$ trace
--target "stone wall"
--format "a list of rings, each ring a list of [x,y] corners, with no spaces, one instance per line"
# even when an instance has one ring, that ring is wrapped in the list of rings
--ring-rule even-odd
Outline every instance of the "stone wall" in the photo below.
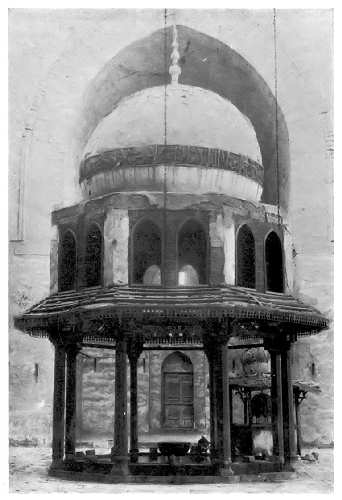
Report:
[[[82,367],[82,375],[78,380],[78,390],[79,396],[78,401],[82,401],[81,406],[77,409],[78,419],[78,438],[112,438],[114,426],[114,412],[115,353],[107,349],[83,349],[80,355]],[[174,350],[168,351],[144,351],[139,358],[138,367],[138,427],[139,433],[159,433],[163,431],[162,412],[162,363]],[[184,352],[191,360],[193,367],[194,413],[194,430],[201,432],[209,432],[209,403],[208,380],[208,368],[206,358],[203,352]],[[130,393],[128,389],[128,404],[130,397]]]

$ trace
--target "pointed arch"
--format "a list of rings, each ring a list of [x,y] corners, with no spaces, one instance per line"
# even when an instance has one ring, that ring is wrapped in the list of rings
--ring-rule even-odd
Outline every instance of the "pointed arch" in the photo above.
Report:
[[[167,356],[164,360],[162,366],[162,372],[193,372],[193,366],[192,362],[188,356],[181,352],[177,351]]]
[[[60,249],[59,277],[58,284],[59,291],[66,291],[70,290],[75,289],[76,285],[77,260],[77,256],[76,239],[74,233],[68,229],[61,238]]]
[[[102,233],[99,227],[96,223],[92,223],[89,228],[87,232],[86,242],[85,261],[85,282],[87,287],[96,286],[101,285],[102,281],[102,271],[103,249],[103,242]]]
[[[242,225],[238,231],[237,238],[236,252],[237,272],[237,276],[236,285],[249,288],[255,288],[255,240],[252,232],[248,225]]]
[[[265,253],[266,275],[266,283],[268,292],[269,291],[282,293],[284,290],[283,263],[283,258],[282,245],[279,236],[273,231],[268,234],[265,243]]]

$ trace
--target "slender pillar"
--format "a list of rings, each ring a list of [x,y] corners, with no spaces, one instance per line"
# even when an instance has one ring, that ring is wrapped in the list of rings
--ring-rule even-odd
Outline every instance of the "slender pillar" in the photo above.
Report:
[[[298,388],[294,388],[295,406],[296,424],[297,444],[297,453],[299,457],[301,456],[302,444],[301,426],[300,415],[300,407],[299,409],[300,403],[299,394],[299,390]]]
[[[77,354],[79,351],[79,347],[75,345],[69,345],[66,350],[66,363],[67,369],[66,392],[66,406],[65,429],[65,453],[66,459],[72,459],[75,455],[76,420],[76,386],[77,364]]]
[[[77,359],[76,376],[76,424],[80,436],[82,434],[83,426],[83,358],[80,354]]]
[[[233,423],[233,391],[231,387],[229,387],[229,398],[230,416],[230,425],[234,424]]]
[[[284,439],[283,416],[283,402],[282,379],[282,362],[280,353],[276,353],[275,357],[276,379],[277,403],[277,412],[276,416],[277,422],[277,448],[279,460],[280,464],[284,464],[285,460],[284,453]]]
[[[126,362],[127,352],[127,345],[126,341],[121,339],[116,341],[115,370],[115,407],[114,430],[114,445],[112,449],[112,456],[113,466],[112,473],[120,475],[126,475],[128,472],[128,458],[127,451],[128,445],[127,412],[127,366]]]
[[[55,466],[63,460],[64,452],[64,426],[65,422],[64,418],[65,410],[65,351],[64,346],[55,344],[54,371],[54,384],[53,407],[53,425],[52,448],[52,465]]]
[[[229,382],[229,374],[228,359],[229,351],[226,344],[221,345],[222,369],[222,400],[223,404],[222,427],[222,440],[223,462],[223,467],[221,470],[221,475],[225,476],[234,474],[231,467],[232,460],[231,447],[231,406]]]
[[[214,382],[215,386],[216,414],[215,418],[217,438],[216,436],[216,452],[218,461],[222,464],[223,458],[223,422],[224,418],[223,413],[223,405],[224,407],[223,398],[223,379],[222,360],[223,358],[220,344],[215,348],[214,365]],[[228,395],[228,405],[229,403],[229,393]]]
[[[281,355],[282,359],[282,379],[283,387],[284,409],[284,430],[285,452],[285,457],[287,461],[293,461],[297,460],[295,436],[294,409],[294,404],[291,363],[290,348],[285,349],[287,350],[283,350]]]
[[[273,456],[278,456],[279,452],[278,447],[278,420],[277,416],[278,410],[278,406],[277,383],[277,374],[276,355],[277,355],[276,351],[270,349],[271,373],[271,397],[272,419],[272,425],[273,447]]]
[[[128,354],[130,365],[130,455],[132,463],[138,461],[138,455],[139,451],[138,446],[138,395],[137,372],[137,366],[139,357],[142,351],[142,346],[135,342],[130,345],[128,350]]]
[[[210,450],[211,460],[215,461],[216,457],[217,447],[217,438],[218,440],[217,431],[217,401],[215,369],[214,368],[215,361],[214,360],[213,350],[210,345],[206,345],[204,349],[208,361],[209,373],[210,413]]]

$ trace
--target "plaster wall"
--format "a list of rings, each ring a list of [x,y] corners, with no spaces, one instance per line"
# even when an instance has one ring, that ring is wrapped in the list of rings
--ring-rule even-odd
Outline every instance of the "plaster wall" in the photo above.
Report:
[[[104,285],[109,286],[113,284],[128,284],[128,252],[129,224],[128,211],[121,209],[110,209],[106,214],[104,225]]]

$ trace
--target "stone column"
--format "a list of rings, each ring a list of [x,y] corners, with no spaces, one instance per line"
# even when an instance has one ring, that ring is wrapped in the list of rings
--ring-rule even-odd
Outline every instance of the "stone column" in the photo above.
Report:
[[[53,407],[53,425],[52,448],[52,465],[55,466],[62,462],[64,454],[64,431],[65,393],[65,351],[64,346],[55,343],[54,374],[54,384]]]
[[[77,355],[80,349],[77,345],[73,344],[66,347],[66,353],[67,378],[66,383],[66,405],[65,428],[65,453],[66,459],[72,459],[75,455],[76,420],[76,386],[77,364]]]
[[[229,377],[229,368],[228,361],[229,351],[226,343],[220,346],[222,361],[222,407],[223,405],[222,412],[222,437],[223,467],[221,470],[221,476],[228,476],[233,474],[231,466],[232,461],[231,446],[231,407],[230,400]]]
[[[128,350],[128,354],[130,365],[130,456],[132,462],[137,462],[138,458],[139,449],[138,448],[138,398],[137,375],[137,365],[139,357],[142,351],[142,344],[133,341],[129,346]]]
[[[112,473],[119,475],[128,475],[128,458],[127,451],[128,445],[127,412],[127,345],[126,341],[122,339],[118,339],[116,342],[115,369],[115,408],[114,431],[114,444],[111,455],[112,456],[113,466]]]

